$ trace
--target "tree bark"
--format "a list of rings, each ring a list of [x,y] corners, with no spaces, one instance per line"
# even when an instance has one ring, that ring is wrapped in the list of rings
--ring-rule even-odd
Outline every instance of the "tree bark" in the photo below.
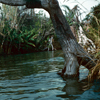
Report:
[[[76,46],[76,40],[72,33],[68,24],[63,14],[62,15],[62,11],[61,11],[59,6],[57,5],[58,6],[54,6],[52,9],[52,5],[51,8],[52,10],[49,11],[51,18],[52,21],[55,29],[55,31],[60,43],[65,57],[65,61],[64,70],[63,69],[62,74],[64,73],[64,75],[78,75],[79,69],[79,65],[77,59],[76,53],[76,49],[75,44]]]
[[[61,45],[65,58],[65,64],[61,74],[63,74],[67,76],[74,76],[72,75],[76,76],[75,75],[77,76],[79,73],[79,65],[83,65],[87,67],[89,69],[95,66],[95,63],[93,61],[80,45],[77,43],[76,39],[73,34],[67,21],[60,8],[57,0],[52,0],[49,4],[49,9],[46,10],[49,12],[49,13],[55,29],[55,31]]]
[[[65,58],[65,64],[63,69],[61,73],[62,74],[68,76],[77,76],[79,73],[79,65],[83,65],[87,67],[89,69],[95,66],[95,63],[93,61],[80,45],[77,43],[76,39],[73,34],[68,23],[59,6],[59,4],[57,0],[39,0],[39,4],[37,5],[36,6],[34,1],[34,4],[30,3],[27,2],[27,3],[23,0],[0,0],[0,2],[7,4],[14,5],[25,5],[29,8],[42,8],[48,11],[49,13],[54,26],[55,31],[62,48]],[[22,1],[19,3],[17,2]]]
[[[22,6],[26,5],[26,1],[24,0],[0,0],[0,4],[1,3],[13,6]]]

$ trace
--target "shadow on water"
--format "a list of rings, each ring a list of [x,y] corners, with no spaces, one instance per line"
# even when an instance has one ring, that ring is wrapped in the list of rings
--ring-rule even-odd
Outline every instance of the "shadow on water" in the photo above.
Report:
[[[4,57],[0,57],[0,100],[99,100],[100,98],[100,85],[99,87],[100,82],[95,81],[94,84],[88,84],[88,82],[86,81],[82,81],[82,79],[85,79],[88,74],[88,70],[81,66],[80,71],[80,75],[79,80],[77,79],[73,79],[75,80],[69,79],[64,80],[56,73],[62,68],[64,64],[64,60],[62,54],[61,56],[59,55],[63,53],[60,51],[57,51],[53,52],[42,52],[29,54],[8,56]]]

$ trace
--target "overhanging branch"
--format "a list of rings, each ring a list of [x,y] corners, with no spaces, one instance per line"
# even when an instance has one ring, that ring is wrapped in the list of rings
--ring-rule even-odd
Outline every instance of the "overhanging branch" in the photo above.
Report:
[[[0,4],[1,3],[13,6],[22,6],[26,5],[26,1],[24,0],[0,0]]]

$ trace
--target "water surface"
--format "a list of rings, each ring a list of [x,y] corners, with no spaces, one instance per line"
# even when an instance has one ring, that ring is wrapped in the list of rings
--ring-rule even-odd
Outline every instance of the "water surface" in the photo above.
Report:
[[[96,82],[88,89],[83,87],[87,85],[86,83],[84,86],[84,82],[81,82],[79,81],[85,78],[88,74],[88,70],[83,67],[81,67],[80,72],[80,80],[74,80],[71,79],[63,80],[63,78],[58,75],[57,74],[58,71],[63,68],[64,62],[63,56],[61,51],[51,52],[42,52],[27,54],[18,55],[6,56],[1,56],[0,59],[0,100],[99,100],[100,98],[100,85],[99,87],[100,82]]]

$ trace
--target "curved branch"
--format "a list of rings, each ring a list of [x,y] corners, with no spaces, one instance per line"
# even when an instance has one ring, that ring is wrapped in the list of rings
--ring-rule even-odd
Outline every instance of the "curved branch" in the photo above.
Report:
[[[21,6],[26,5],[26,1],[24,0],[0,0],[0,4],[1,3],[13,6]]]

